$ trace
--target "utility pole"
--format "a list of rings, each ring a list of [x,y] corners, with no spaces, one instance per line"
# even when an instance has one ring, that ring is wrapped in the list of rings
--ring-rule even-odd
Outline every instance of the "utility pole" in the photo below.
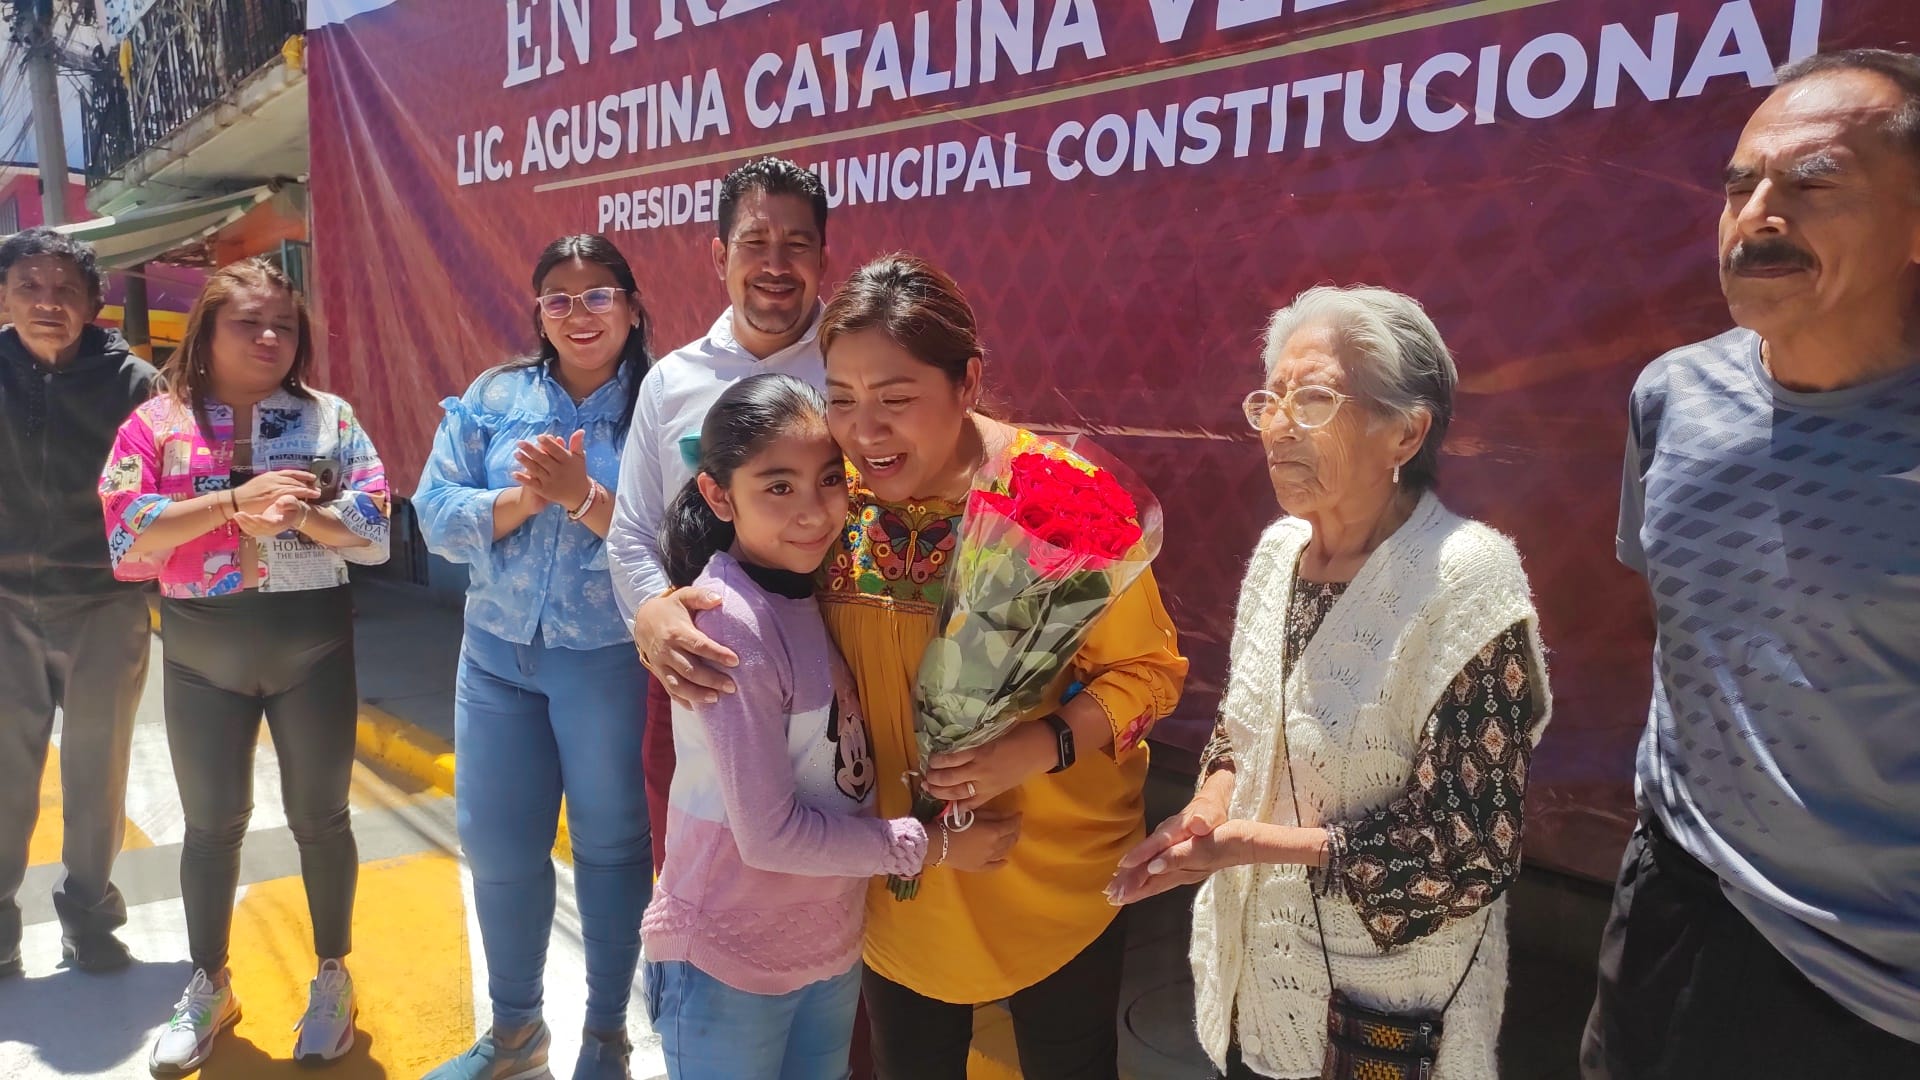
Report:
[[[29,80],[30,101],[35,132],[44,221],[50,226],[68,223],[67,206],[68,165],[58,80],[58,48],[54,40],[52,0],[15,0],[16,38],[24,44],[24,61]]]
[[[130,269],[122,278],[124,291],[121,330],[134,353],[151,363],[153,358],[151,339],[148,285],[148,264],[143,263]]]

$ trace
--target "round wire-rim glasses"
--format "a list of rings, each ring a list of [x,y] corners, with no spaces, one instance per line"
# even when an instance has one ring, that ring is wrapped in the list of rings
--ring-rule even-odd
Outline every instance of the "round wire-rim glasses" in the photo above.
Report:
[[[1275,415],[1284,409],[1292,425],[1304,429],[1320,428],[1331,422],[1343,404],[1353,398],[1329,387],[1318,385],[1300,385],[1283,396],[1266,389],[1256,390],[1247,395],[1242,404],[1244,416],[1255,431],[1264,431]]]
[[[557,292],[540,295],[536,299],[543,314],[549,319],[560,320],[570,316],[577,300],[590,314],[603,315],[612,311],[615,301],[621,290],[613,287],[596,287],[577,294]]]

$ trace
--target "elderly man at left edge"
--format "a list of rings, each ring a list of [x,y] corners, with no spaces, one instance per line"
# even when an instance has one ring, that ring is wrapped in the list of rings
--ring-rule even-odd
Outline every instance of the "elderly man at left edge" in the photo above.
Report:
[[[22,913],[16,895],[24,882],[56,710],[63,715],[59,754],[64,815],[63,876],[52,897],[62,926],[64,963],[87,972],[125,968],[131,957],[113,933],[126,922],[126,904],[109,877],[123,838],[131,734],[149,657],[149,615],[140,587],[114,581],[102,530],[97,481],[117,428],[152,391],[156,370],[131,352],[120,334],[91,325],[103,303],[103,278],[92,248],[48,229],[31,229],[0,241],[0,979],[21,973]]]

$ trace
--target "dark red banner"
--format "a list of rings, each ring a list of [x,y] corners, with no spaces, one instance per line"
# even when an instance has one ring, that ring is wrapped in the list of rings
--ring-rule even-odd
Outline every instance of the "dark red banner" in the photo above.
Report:
[[[903,248],[932,258],[960,279],[981,314],[994,389],[1011,416],[1039,427],[1091,434],[1149,481],[1168,511],[1161,577],[1195,667],[1184,704],[1161,738],[1196,747],[1213,719],[1240,576],[1259,529],[1279,513],[1237,402],[1261,381],[1258,341],[1266,317],[1302,288],[1321,282],[1386,284],[1425,302],[1457,356],[1463,382],[1441,484],[1448,504],[1514,535],[1529,564],[1551,653],[1557,718],[1539,750],[1530,805],[1529,856],[1595,878],[1611,878],[1631,817],[1631,752],[1646,715],[1650,675],[1645,587],[1612,559],[1626,394],[1637,371],[1660,352],[1727,326],[1712,264],[1721,166],[1778,65],[1823,46],[1913,47],[1920,15],[1912,0],[972,0],[919,4],[798,0],[333,0],[316,4],[310,49],[315,279],[326,332],[324,379],[356,402],[402,487],[418,474],[444,397],[530,341],[530,261],[556,234],[606,231],[633,259],[663,352],[702,333],[727,301],[708,264],[716,179],[748,155],[779,152],[821,172],[835,201],[829,246],[835,279],[874,255]]]

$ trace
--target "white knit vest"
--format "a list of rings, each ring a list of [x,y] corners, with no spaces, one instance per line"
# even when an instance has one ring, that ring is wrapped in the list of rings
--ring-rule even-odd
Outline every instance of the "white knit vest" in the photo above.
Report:
[[[1291,676],[1282,680],[1285,624],[1294,572],[1312,531],[1304,521],[1286,518],[1266,530],[1251,560],[1238,607],[1223,718],[1234,748],[1237,776],[1230,816],[1272,823],[1295,824],[1291,783],[1298,783],[1301,824],[1359,820],[1405,793],[1433,707],[1471,657],[1509,627],[1525,622],[1535,663],[1536,743],[1548,720],[1551,698],[1530,590],[1516,550],[1504,535],[1451,513],[1429,492],[1406,523],[1375,550],[1304,649]],[[1258,1074],[1291,1079],[1320,1076],[1329,990],[1309,885],[1301,867],[1257,866],[1220,871],[1203,886],[1196,900],[1191,950],[1199,1041],[1218,1067],[1236,1035],[1245,1061]],[[1350,900],[1335,894],[1321,899],[1334,980],[1356,1002],[1389,1011],[1437,1010],[1452,992],[1486,927],[1477,961],[1445,1019],[1437,1080],[1492,1080],[1506,981],[1505,900],[1407,945],[1380,954]],[[1294,775],[1281,756],[1280,724],[1284,700]]]

